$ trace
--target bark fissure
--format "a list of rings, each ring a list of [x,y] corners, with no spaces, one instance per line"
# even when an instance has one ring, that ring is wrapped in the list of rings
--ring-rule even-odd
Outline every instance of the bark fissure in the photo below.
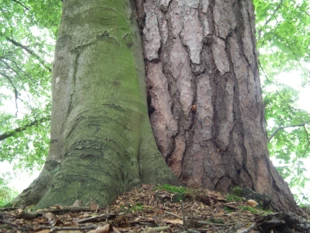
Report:
[[[75,56],[73,68],[73,72],[71,71],[73,73],[72,76],[72,80],[70,76],[69,80],[70,78],[71,80],[70,86],[72,86],[72,89],[70,95],[69,104],[67,114],[66,118],[67,117],[69,116],[72,109],[73,99],[73,97],[75,93],[76,78],[76,74],[78,65],[78,61],[80,53],[77,51],[79,50],[75,51],[73,56]]]
[[[145,56],[147,60],[147,83],[150,88],[149,97],[154,113],[150,117],[154,134],[159,148],[176,175],[188,185],[201,186],[222,191],[228,191],[235,186],[248,187],[259,192],[274,196],[274,205],[284,209],[295,207],[292,196],[287,187],[285,196],[289,204],[280,202],[276,194],[280,191],[273,189],[272,182],[280,183],[282,188],[287,186],[282,179],[276,172],[267,156],[267,151],[259,76],[258,76],[253,6],[251,1],[235,1],[225,2],[217,0],[201,1],[170,0],[169,7],[163,7],[162,1],[145,0],[144,9],[147,20],[143,32]],[[168,87],[161,97],[154,89],[159,89],[160,85],[167,83]],[[159,63],[161,68],[159,73],[155,68]],[[152,38],[155,43],[148,39],[155,34],[156,39]],[[194,104],[197,108],[194,113],[191,109]],[[148,29],[152,25],[153,34]],[[157,59],[148,59],[151,55]],[[159,75],[161,82],[156,81]],[[164,94],[171,98],[163,98]],[[154,23],[149,22],[154,18]],[[269,171],[267,167],[273,168]]]

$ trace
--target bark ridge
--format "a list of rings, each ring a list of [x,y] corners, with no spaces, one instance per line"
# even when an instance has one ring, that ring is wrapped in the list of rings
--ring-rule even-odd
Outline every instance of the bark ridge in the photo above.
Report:
[[[143,8],[145,13],[143,30],[144,54],[146,62],[147,80],[151,122],[158,146],[165,159],[176,175],[182,179],[184,183],[190,186],[202,186],[206,188],[227,192],[236,186],[248,187],[260,193],[268,195],[272,198],[273,205],[280,210],[297,209],[288,186],[278,174],[268,157],[266,130],[258,66],[255,37],[254,12],[252,1],[186,0],[163,0],[159,1],[146,0]]]

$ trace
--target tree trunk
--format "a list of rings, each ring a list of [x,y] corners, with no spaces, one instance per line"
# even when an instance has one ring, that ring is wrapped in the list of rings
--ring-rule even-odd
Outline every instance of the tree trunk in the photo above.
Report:
[[[273,206],[281,210],[297,210],[293,197],[287,185],[275,170],[268,157],[267,140],[256,53],[253,5],[250,0],[231,1],[209,0],[135,0],[136,11],[132,12],[128,1],[88,1],[64,0],[63,11],[53,70],[53,96],[51,144],[49,155],[41,175],[16,200],[17,204],[37,204],[37,208],[58,203],[68,205],[79,199],[85,204],[92,201],[104,205],[112,201],[116,196],[140,183],[177,183],[162,159],[156,146],[148,119],[144,79],[146,67],[146,76],[150,117],[158,148],[176,175],[188,186],[199,186],[227,192],[235,186],[251,188],[258,192],[272,196]],[[143,33],[145,65],[143,61],[136,18]]]
[[[296,210],[296,205],[288,186],[280,176],[268,158],[267,141],[264,113],[258,67],[255,37],[254,12],[252,1],[248,0],[233,0],[229,1],[211,0],[163,0],[159,1],[147,0],[140,12],[145,12],[145,26],[143,30],[144,52],[146,62],[148,97],[150,105],[151,122],[158,146],[166,161],[180,179],[189,186],[202,186],[209,189],[227,192],[236,186],[243,187],[248,187],[260,193],[269,195],[272,199],[273,206],[280,210]]]
[[[39,208],[55,204],[72,205],[75,200],[81,200],[83,204],[94,202],[98,204],[105,205],[112,201],[120,194],[141,183],[178,183],[176,179],[158,151],[148,117],[146,97],[146,89],[144,81],[145,74],[140,37],[135,17],[131,10],[131,6],[128,1],[88,1],[66,0],[63,4],[62,19],[57,42],[53,70],[52,91],[51,142],[49,155],[41,175],[17,198],[16,203],[25,205],[34,204]]]

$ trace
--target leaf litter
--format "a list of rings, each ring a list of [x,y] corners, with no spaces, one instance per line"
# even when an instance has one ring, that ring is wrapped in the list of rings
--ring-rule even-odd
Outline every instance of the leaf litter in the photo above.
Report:
[[[182,187],[180,189],[170,190],[164,187],[156,187],[144,184],[140,187],[138,187],[120,196],[109,206],[102,208],[95,203],[91,203],[88,207],[80,207],[80,202],[78,199],[71,207],[67,207],[56,205],[47,209],[38,210],[34,212],[28,211],[29,207],[24,209],[12,208],[4,208],[0,209],[0,233],[15,232],[21,233],[26,232],[49,233],[49,232],[68,233],[121,233],[125,232],[132,233],[136,232],[153,233],[171,232],[208,233],[215,233],[219,232],[226,233],[234,232],[241,233],[274,232],[310,232],[310,227],[309,214],[301,217],[291,213],[276,213],[259,209],[255,200],[250,200],[228,201],[225,195],[220,193],[204,189],[186,189]]]

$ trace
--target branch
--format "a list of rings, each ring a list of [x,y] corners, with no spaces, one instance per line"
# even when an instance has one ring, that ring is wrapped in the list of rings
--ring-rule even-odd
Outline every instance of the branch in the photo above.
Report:
[[[19,100],[26,106],[32,110],[33,110],[33,108],[30,103],[32,102],[30,101],[26,101],[22,98],[18,97],[21,95],[19,95],[20,91],[17,91],[17,89],[11,80],[10,77],[0,71],[0,75],[2,75],[7,78],[9,82],[13,88],[15,95],[16,115],[15,113],[16,116],[18,112],[18,109],[17,100]],[[7,58],[1,60],[1,62],[4,63],[8,70],[12,70],[21,80],[22,78],[17,70],[16,70],[12,67],[5,61],[3,60],[7,60],[13,63],[16,67],[18,69],[28,78],[27,82],[29,80],[33,81],[33,78],[19,67],[16,63],[16,62]],[[27,91],[26,94],[28,97],[29,100],[30,98]]]
[[[27,75],[28,80],[27,81],[29,80],[34,81],[34,79],[15,62],[17,61],[14,61],[14,60],[7,57],[6,57],[1,60],[2,64],[3,62],[7,67],[7,68],[12,70],[21,78],[20,74],[18,73],[20,72],[24,74],[26,77]],[[15,66],[17,70],[15,70],[11,64],[13,64]]]
[[[266,26],[271,20],[274,16],[278,10],[279,10],[282,5],[284,1],[285,0],[281,0],[281,1],[277,7],[271,15],[266,21],[264,25]],[[258,30],[258,38],[256,39],[260,40],[261,38],[261,36],[262,30]]]
[[[275,135],[278,131],[286,128],[296,127],[300,127],[303,126],[303,127],[310,122],[305,122],[303,123],[294,125],[286,126],[281,126],[276,129],[271,135],[268,139],[268,142],[272,141],[271,140]]]
[[[21,48],[27,52],[31,55],[37,58],[42,65],[50,72],[52,72],[51,68],[47,66],[47,65],[43,59],[34,52],[27,47],[28,46],[23,45],[16,41],[7,37],[6,38],[7,40],[16,46],[20,47]]]
[[[6,66],[7,70],[11,70],[12,71],[19,77],[20,77],[19,73],[16,71],[18,70],[16,70],[9,64],[5,61],[4,60],[4,59],[0,61]]]
[[[0,60],[4,63],[6,62],[3,60],[7,60],[8,61],[16,66],[16,68],[19,68],[17,69],[24,73],[23,69],[17,64],[15,60],[11,59],[8,57],[4,57]]]
[[[17,117],[18,109],[18,105],[17,101],[19,93],[18,93],[17,89],[14,84],[10,77],[4,73],[0,72],[1,75],[6,78],[12,87],[14,92],[15,100],[16,114],[15,114]]]
[[[8,76],[4,73],[0,71],[0,75],[4,76],[9,82],[11,85],[13,89],[15,97],[15,101],[16,111],[15,115],[17,116],[18,110],[18,100],[20,100],[24,105],[28,107],[32,110],[33,110],[31,105],[26,101],[23,99],[18,96],[20,96],[18,91],[17,90],[17,89],[13,83],[10,77]],[[16,75],[20,77],[21,78],[18,72],[6,63],[7,62],[2,61],[7,67],[7,68],[12,70],[12,71],[16,73]],[[28,78],[32,80],[32,79],[25,71],[24,73]],[[27,91],[26,94],[28,97],[28,99],[30,99]],[[18,68],[20,69],[19,66]]]
[[[11,1],[15,2],[20,5],[28,11],[31,10],[25,5],[23,5],[25,4],[17,0],[13,0]]]
[[[260,61],[258,61],[259,66],[261,70],[264,74],[266,79],[269,83],[273,83],[272,82],[269,78],[268,75],[262,66],[262,65]]]
[[[2,141],[10,137],[14,136],[14,134],[21,132],[22,132],[33,126],[35,126],[39,125],[39,124],[50,120],[50,117],[44,117],[44,118],[37,120],[34,121],[21,127],[20,127],[13,129],[13,131],[8,132],[1,135],[0,136],[0,141]]]
[[[307,139],[308,143],[305,150],[303,155],[302,156],[302,157],[306,157],[305,156],[309,148],[310,142],[309,135],[307,130],[305,126],[305,124],[303,127],[306,134]]]
[[[285,0],[281,0],[281,1],[277,7],[274,11],[269,18],[269,19],[266,20],[265,25],[265,26],[269,23],[276,13],[280,8],[282,5],[284,1]]]

